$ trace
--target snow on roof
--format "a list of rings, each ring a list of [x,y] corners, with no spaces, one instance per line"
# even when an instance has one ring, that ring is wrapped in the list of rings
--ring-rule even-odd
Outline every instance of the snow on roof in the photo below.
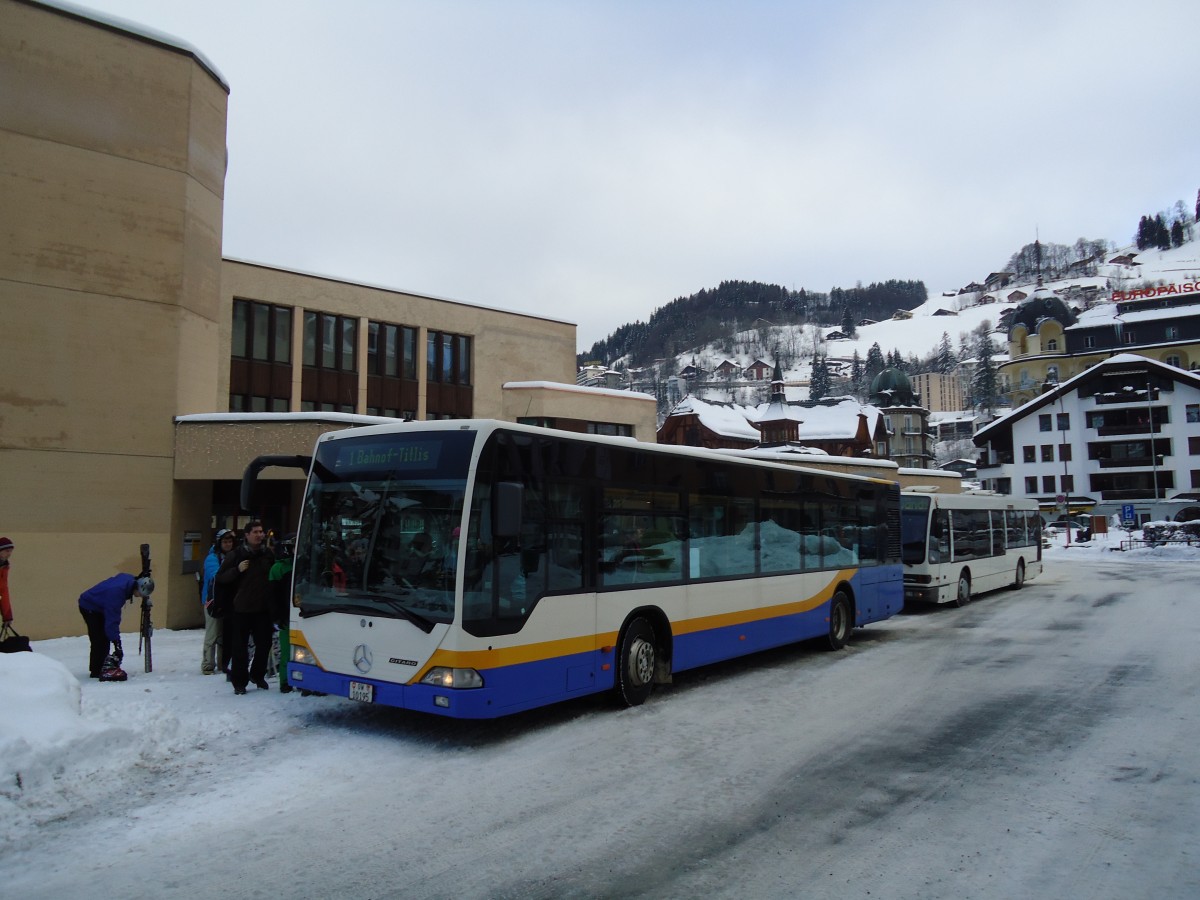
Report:
[[[758,422],[785,419],[798,422],[800,440],[831,440],[853,438],[858,434],[859,414],[866,415],[868,431],[873,432],[881,412],[878,408],[860,403],[857,399],[848,396],[839,398],[827,398],[832,403],[816,405],[781,404],[777,401],[762,404],[751,410],[752,420]]]
[[[656,402],[654,396],[638,391],[624,390],[545,381],[513,381],[504,383],[501,387],[505,390],[539,389],[607,396]]]
[[[758,441],[760,436],[758,431],[748,421],[746,408],[731,404],[719,404],[705,401],[693,396],[689,396],[676,405],[668,415],[680,415],[695,414],[703,426],[719,436]]]
[[[334,412],[291,412],[283,413],[261,412],[226,412],[222,413],[191,414],[175,416],[175,423],[198,422],[227,422],[232,423],[255,422],[273,422],[277,423],[315,421],[364,425],[393,424],[401,420],[397,418]]]
[[[76,18],[86,20],[116,31],[121,31],[150,42],[181,51],[193,57],[228,93],[229,82],[202,52],[186,41],[144,25],[137,23],[100,11],[84,7],[62,0],[38,0],[39,4]]]

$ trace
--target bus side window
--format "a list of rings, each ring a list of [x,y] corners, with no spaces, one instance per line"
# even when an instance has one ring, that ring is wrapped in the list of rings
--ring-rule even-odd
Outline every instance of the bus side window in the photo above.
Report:
[[[933,513],[930,529],[930,538],[928,552],[928,562],[932,564],[939,563],[944,560],[949,561],[949,532],[947,511],[938,508]]]

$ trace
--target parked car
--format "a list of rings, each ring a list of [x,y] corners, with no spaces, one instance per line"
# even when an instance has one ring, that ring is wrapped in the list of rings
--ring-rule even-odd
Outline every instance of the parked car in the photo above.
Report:
[[[1090,529],[1091,525],[1090,520],[1075,518],[1077,519],[1061,519],[1048,523],[1045,527],[1045,531],[1056,534],[1061,533],[1069,527],[1073,531],[1077,531],[1085,529]]]

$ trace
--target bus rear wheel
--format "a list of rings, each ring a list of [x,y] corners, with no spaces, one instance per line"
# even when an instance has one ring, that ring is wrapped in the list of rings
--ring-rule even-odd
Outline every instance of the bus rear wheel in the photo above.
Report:
[[[837,591],[830,602],[829,620],[828,649],[835,651],[843,649],[849,639],[852,628],[852,612],[849,599],[843,591]]]
[[[652,692],[657,661],[657,652],[654,629],[646,619],[639,617],[630,622],[621,638],[618,649],[617,694],[620,701],[624,706],[631,707],[643,704]]]
[[[958,607],[964,607],[971,601],[971,582],[969,573],[964,569],[960,574],[955,602]]]
[[[1019,560],[1017,565],[1013,587],[1018,590],[1023,587],[1025,580],[1025,565],[1023,560]]]

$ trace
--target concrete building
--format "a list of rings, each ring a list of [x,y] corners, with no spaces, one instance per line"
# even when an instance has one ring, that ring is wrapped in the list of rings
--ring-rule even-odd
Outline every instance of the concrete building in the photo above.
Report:
[[[1092,367],[977,431],[974,442],[984,450],[977,470],[984,487],[1003,493],[1036,498],[1048,511],[1069,504],[1072,513],[1086,511],[1102,501],[1124,502],[1152,498],[1166,499],[1200,489],[1200,375],[1134,354],[1119,354]]]
[[[1049,290],[1040,286],[1008,319],[1008,361],[999,364],[997,372],[1002,392],[1015,408],[1039,395],[1047,386],[1060,383],[1117,354],[1132,353],[1188,370],[1200,368],[1200,284],[1192,281],[1139,291],[1117,292],[1112,301],[1074,307]]]
[[[83,589],[118,571],[137,572],[139,544],[151,543],[156,567],[155,623],[176,629],[201,623],[194,572],[217,524],[240,524],[235,485],[247,461],[261,453],[308,453],[318,432],[357,424],[368,414],[420,419],[486,417],[654,439],[656,421],[652,397],[575,385],[575,325],[557,319],[508,312],[221,257],[228,85],[208,59],[187,44],[119,22],[34,0],[0,0],[0,309],[0,471],[4,471],[0,530],[17,544],[10,577],[18,625],[34,640],[84,631],[74,600]],[[280,531],[294,527],[299,487],[294,475],[272,473],[259,513]]]

